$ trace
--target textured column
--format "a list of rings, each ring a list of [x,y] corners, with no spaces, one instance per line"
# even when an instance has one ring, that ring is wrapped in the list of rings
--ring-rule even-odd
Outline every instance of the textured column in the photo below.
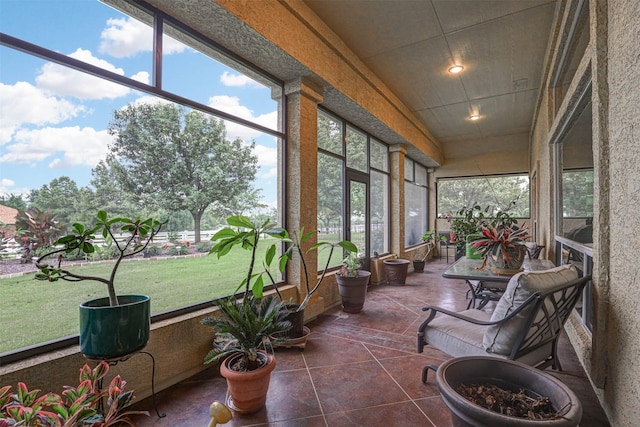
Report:
[[[404,166],[407,150],[405,146],[401,144],[397,144],[390,147],[390,169],[391,173],[390,180],[390,200],[391,204],[390,221],[390,233],[391,237],[390,244],[390,251],[401,257],[404,246],[404,229],[405,195],[404,176],[405,170]]]
[[[298,79],[285,84],[285,91],[287,102],[287,125],[288,138],[286,146],[286,211],[285,215],[286,227],[290,232],[295,232],[304,227],[306,232],[317,230],[317,106],[323,99],[320,91],[305,79]],[[298,287],[302,299],[306,294],[304,283],[304,273],[297,257],[289,265],[287,271],[287,282]],[[315,280],[317,268],[317,258],[313,256],[305,257],[311,280]],[[306,243],[305,249],[316,243],[317,239],[315,236]]]

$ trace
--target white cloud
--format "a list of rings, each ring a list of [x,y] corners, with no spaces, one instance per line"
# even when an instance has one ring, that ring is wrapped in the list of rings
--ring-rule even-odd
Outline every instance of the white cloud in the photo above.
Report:
[[[81,99],[100,99],[107,98],[111,99],[121,97],[126,95],[131,91],[127,87],[84,73],[53,63],[47,63],[41,69],[39,74],[36,78],[36,82],[38,86],[60,96],[72,96]],[[125,75],[123,68],[118,68],[106,61],[93,56],[90,51],[82,49],[78,49],[69,55],[71,57],[119,75]]]
[[[265,87],[247,76],[240,74],[232,74],[227,71],[224,71],[220,78],[221,83],[226,86],[231,87],[243,87],[245,86],[259,88]]]
[[[65,168],[80,165],[94,167],[98,162],[106,157],[108,145],[113,139],[106,130],[98,131],[89,127],[81,128],[75,125],[74,127],[52,128],[45,128],[34,130],[21,130],[15,133],[14,143],[6,146],[6,153],[0,156],[0,163],[7,162],[25,164],[34,164],[51,158],[48,167],[53,168]]]
[[[208,106],[235,115],[241,118],[246,119],[272,129],[277,129],[277,123],[278,115],[277,111],[257,116],[253,116],[253,111],[246,107],[241,105],[238,97],[222,95],[218,96],[213,96],[209,98]],[[244,126],[227,121],[225,121],[228,138],[232,140],[236,138],[240,138],[246,141],[261,135],[262,133]]]
[[[7,85],[0,83],[0,120],[0,145],[5,144],[10,141],[15,131],[24,124],[42,125],[47,124],[56,124],[72,118],[84,111],[84,107],[72,103],[48,94],[27,82],[18,82],[13,85]]]
[[[148,85],[150,84],[150,77],[149,73],[145,71],[141,71],[131,76],[131,79],[135,80]]]
[[[107,27],[101,32],[101,42],[99,47],[99,51],[110,55],[117,58],[131,57],[140,52],[151,52],[153,47],[153,32],[151,27],[141,22],[130,17],[125,18],[111,19],[107,19]],[[180,53],[187,49],[186,45],[172,38],[165,35],[163,38],[163,53],[167,54]]]
[[[264,146],[265,145],[256,144],[254,152],[258,158],[258,166],[265,168],[269,168],[277,166],[277,150],[276,148]]]
[[[171,104],[173,103],[169,101],[162,98],[155,97],[151,96],[141,96],[129,104],[131,104],[137,107],[138,106],[148,104],[146,105],[167,104]],[[126,105],[122,107],[123,109],[127,107],[127,105]]]

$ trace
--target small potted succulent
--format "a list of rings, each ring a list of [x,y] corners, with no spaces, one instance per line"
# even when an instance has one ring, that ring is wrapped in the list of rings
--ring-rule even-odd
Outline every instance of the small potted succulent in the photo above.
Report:
[[[343,264],[340,270],[336,275],[340,296],[341,294],[343,311],[350,313],[357,313],[361,311],[364,305],[368,285],[371,273],[360,269],[360,261],[355,251],[348,253],[344,259]]]
[[[96,225],[90,228],[78,223],[73,224],[73,232],[59,239],[53,243],[52,249],[37,259],[35,265],[40,271],[35,275],[36,279],[54,282],[61,279],[72,282],[91,281],[101,283],[107,287],[108,297],[86,301],[80,305],[80,350],[87,358],[108,359],[123,356],[139,350],[145,346],[149,339],[150,321],[150,298],[146,295],[117,295],[115,289],[116,274],[123,260],[139,255],[160,231],[162,227],[167,221],[161,222],[152,218],[144,219],[137,218],[133,219],[120,217],[110,218],[105,211],[98,211]],[[96,277],[75,272],[63,265],[65,254],[76,253],[93,254],[96,250],[96,246],[93,242],[97,233],[112,240],[116,251],[116,257],[108,277]],[[119,240],[116,233],[125,233],[127,237]],[[50,264],[49,258],[56,260]]]

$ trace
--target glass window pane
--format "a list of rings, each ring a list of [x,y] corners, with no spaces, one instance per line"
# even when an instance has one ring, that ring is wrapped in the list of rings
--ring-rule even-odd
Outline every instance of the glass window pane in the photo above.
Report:
[[[350,186],[350,213],[350,241],[357,246],[359,253],[364,253],[366,248],[366,238],[365,234],[366,220],[366,184],[361,182],[351,181]]]
[[[453,179],[439,179],[437,185],[438,190],[437,201],[437,209],[439,216],[443,216],[450,212],[454,214],[462,208],[479,205],[483,208],[489,206],[489,214],[499,210],[511,212],[517,217],[526,218],[530,216],[529,205],[529,179],[528,175],[480,177]]]
[[[371,220],[370,225],[371,229],[370,234],[370,243],[371,253],[368,255],[373,256],[375,251],[380,254],[389,253],[389,176],[372,170],[370,176],[371,193],[370,210]]]
[[[385,172],[389,172],[389,165],[388,146],[370,137],[370,166],[381,171]]]
[[[278,102],[280,97],[272,98],[272,91],[278,91],[280,86],[235,62],[222,56],[219,52],[168,24],[165,24],[165,31],[180,41],[171,38],[172,44],[168,46],[163,46],[163,89],[219,110],[274,130],[279,130]],[[184,81],[189,81],[190,85],[185,85]]]
[[[368,157],[367,140],[367,136],[351,127],[347,125],[346,139],[347,167],[358,170],[363,172],[367,172],[367,161]]]
[[[152,72],[152,17],[141,11],[137,18],[126,15],[98,1],[60,0],[62,1],[3,1],[0,7],[0,27],[4,33],[101,68],[149,84]],[[95,77],[52,63],[47,63],[43,69],[38,70],[36,80],[38,87],[57,93],[62,93],[82,99],[91,99],[96,96],[95,85],[105,86],[106,82],[101,83]],[[101,92],[100,97],[119,97],[124,89],[113,85],[110,91]],[[7,62],[3,59],[3,69]]]
[[[323,153],[318,153],[318,218],[319,240],[335,242],[342,240],[344,235],[343,202],[344,193],[343,164],[342,160]],[[330,266],[339,266],[342,260],[342,255],[341,251],[335,251]],[[318,266],[324,266],[328,255],[328,251],[320,251],[318,254]]]
[[[406,183],[405,188],[405,247],[407,247],[421,243],[421,237],[427,229],[427,188],[410,183]]]
[[[334,118],[323,111],[319,110],[318,113],[318,147],[342,156],[343,154],[343,146],[342,142],[343,138],[342,126],[342,122]]]
[[[410,159],[406,157],[405,158],[404,163],[405,169],[404,174],[404,178],[405,180],[413,182],[414,180],[414,162]]]
[[[426,186],[427,186],[427,170],[424,166],[417,164],[415,164],[415,183],[419,185]]]

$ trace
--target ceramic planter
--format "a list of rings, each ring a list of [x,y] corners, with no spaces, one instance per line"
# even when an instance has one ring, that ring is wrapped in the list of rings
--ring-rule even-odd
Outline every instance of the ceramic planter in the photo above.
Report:
[[[368,285],[371,273],[363,270],[358,270],[358,277],[345,277],[338,274],[336,276],[340,295],[342,299],[342,303],[343,311],[350,313],[357,313],[361,311],[364,305]]]
[[[110,359],[120,357],[140,350],[148,343],[150,328],[150,297],[145,295],[126,295],[117,297],[121,305],[110,307],[108,297],[88,301],[80,304],[80,349],[82,354],[91,359]]]
[[[504,258],[501,251],[495,256],[488,254],[485,256],[486,263],[491,271],[497,274],[501,274],[512,275],[522,271],[522,265],[523,265],[526,253],[526,246],[517,246],[514,248],[508,248],[507,251],[509,259]]]
[[[443,400],[452,412],[453,427],[565,427],[578,426],[582,417],[582,408],[579,399],[564,383],[540,370],[518,362],[493,357],[479,356],[470,356],[451,359],[440,365],[436,372],[437,383]],[[551,420],[530,420],[504,415],[482,407],[471,402],[456,391],[461,384],[489,384],[516,392],[524,390],[527,395],[533,397],[545,396],[549,398],[555,411],[559,412],[560,418]]]
[[[405,284],[408,271],[409,261],[404,259],[389,259],[384,261],[384,269],[388,285],[403,285]]]
[[[220,367],[220,374],[226,379],[229,393],[229,398],[227,405],[235,412],[241,414],[249,414],[260,410],[265,404],[270,381],[271,372],[276,368],[276,360],[274,356],[259,352],[258,356],[266,361],[266,365],[261,368],[252,371],[244,372],[233,371],[229,367],[236,359],[242,356],[241,354],[235,354],[230,356],[224,360]]]

